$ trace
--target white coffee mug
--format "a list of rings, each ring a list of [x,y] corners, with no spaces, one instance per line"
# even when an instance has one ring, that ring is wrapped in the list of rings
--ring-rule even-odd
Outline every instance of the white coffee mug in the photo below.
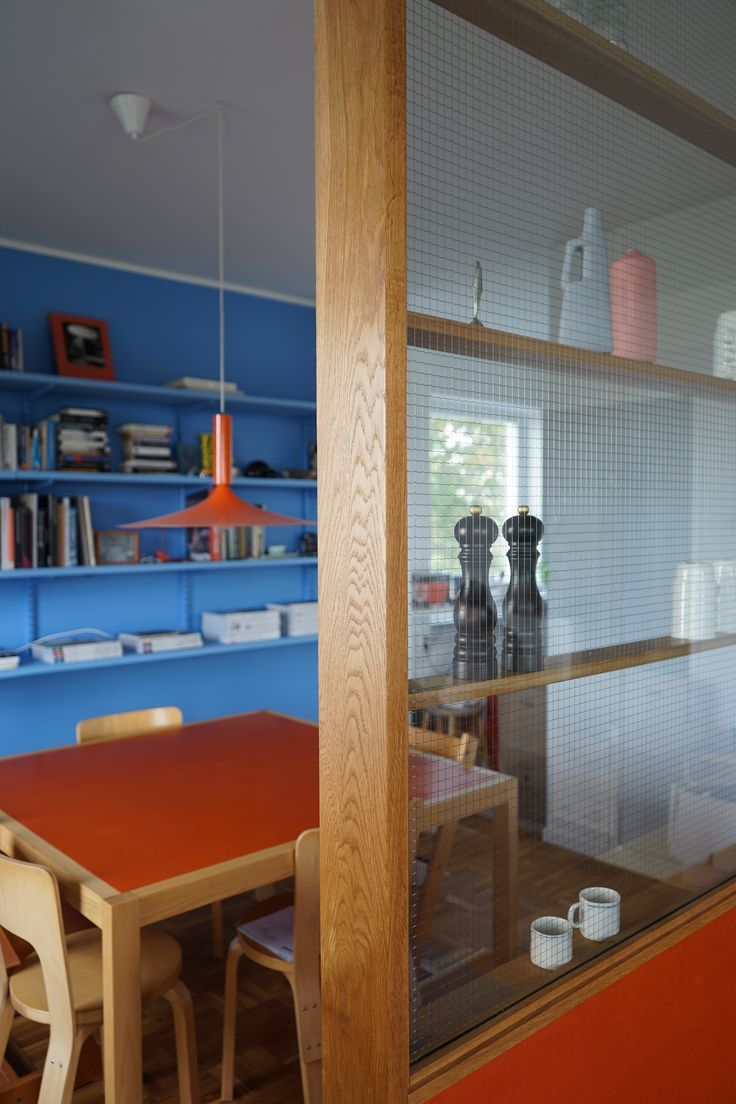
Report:
[[[712,564],[704,562],[681,562],[676,565],[673,589],[673,601],[672,634],[674,638],[693,641],[712,639],[716,634],[716,583]]]
[[[613,889],[602,887],[589,887],[580,891],[579,898],[568,910],[568,920],[572,928],[579,928],[585,938],[596,941],[602,941],[617,935],[620,929],[620,914],[621,898],[619,893]],[[575,911],[579,909],[580,919],[575,922]]]
[[[717,632],[722,633],[736,633],[736,560],[715,560],[713,566],[717,590]]]
[[[531,925],[530,956],[533,964],[544,969],[553,970],[571,961],[572,957],[572,928],[569,922],[562,917],[544,916],[535,920]]]

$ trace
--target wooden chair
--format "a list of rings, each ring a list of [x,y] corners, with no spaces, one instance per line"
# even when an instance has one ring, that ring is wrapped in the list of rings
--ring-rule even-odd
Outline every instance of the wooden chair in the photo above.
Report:
[[[237,986],[237,971],[240,958],[245,956],[262,966],[282,972],[289,982],[294,1000],[304,1104],[321,1104],[321,1020],[319,938],[319,829],[314,829],[300,834],[295,846],[295,894],[273,898],[255,905],[243,919],[230,946],[226,967],[221,1099],[228,1102],[233,1099]]]
[[[168,706],[92,717],[79,721],[76,727],[76,739],[78,744],[87,744],[142,735],[153,731],[177,728],[183,724],[183,713],[178,707]]]
[[[79,721],[76,727],[76,739],[78,744],[98,743],[116,739],[133,737],[156,731],[179,728],[183,723],[183,713],[177,706],[168,706],[92,717]],[[224,953],[224,926],[222,902],[215,902],[211,907],[212,941],[213,957],[222,958]]]
[[[50,1035],[37,1104],[70,1104],[79,1057],[83,1043],[103,1022],[102,934],[96,929],[81,930],[65,939],[58,886],[54,875],[44,867],[0,856],[0,926],[28,941],[36,951],[8,976],[4,959],[0,955],[0,1058],[5,1055],[15,1013],[50,1027]],[[180,946],[170,935],[150,927],[141,931],[141,995],[144,1006],[163,996],[173,1009],[179,1076],[179,1097],[183,1104],[199,1104],[199,1090],[194,1017],[190,993],[180,981],[182,955]]]
[[[431,935],[432,924],[443,882],[448,866],[457,830],[457,821],[442,825],[435,833],[430,855],[426,862],[426,871],[421,881],[421,889],[416,917],[416,944],[427,942]],[[478,738],[468,733],[456,735],[444,732],[409,727],[409,746],[413,750],[450,759],[469,770],[475,763],[478,749]]]

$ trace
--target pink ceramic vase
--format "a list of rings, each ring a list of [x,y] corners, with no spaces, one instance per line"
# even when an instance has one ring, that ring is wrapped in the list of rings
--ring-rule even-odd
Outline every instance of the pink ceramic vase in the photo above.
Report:
[[[618,356],[646,361],[654,361],[656,357],[656,265],[653,259],[634,249],[630,249],[610,266],[610,287],[613,340],[613,353]]]

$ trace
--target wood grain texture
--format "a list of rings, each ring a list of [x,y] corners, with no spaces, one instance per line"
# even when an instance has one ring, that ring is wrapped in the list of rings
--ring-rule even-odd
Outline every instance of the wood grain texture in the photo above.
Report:
[[[497,679],[470,683],[454,682],[450,676],[436,676],[423,680],[413,680],[410,686],[409,705],[411,709],[508,694],[528,689],[592,676],[612,671],[679,658],[698,653],[736,645],[736,634],[720,634],[711,640],[690,642],[669,637],[655,638],[581,652],[545,657],[545,669],[531,673],[503,676]]]
[[[483,360],[498,360],[508,363],[538,367],[554,372],[625,374],[643,378],[648,382],[652,379],[668,381],[686,388],[700,388],[736,397],[736,381],[707,374],[570,346],[555,342],[418,313],[409,313],[407,323],[407,341],[410,346]]]
[[[142,1104],[141,1000],[140,995],[140,947],[139,902],[133,894],[125,894],[104,903],[102,923],[103,955],[103,997],[104,1005],[103,1042],[105,1099],[108,1104]]]
[[[644,118],[727,163],[736,166],[736,121],[693,93],[590,30],[543,0],[438,0],[439,5],[496,36]]]
[[[473,1071],[629,973],[736,906],[736,882],[731,882],[688,905],[673,916],[635,936],[626,943],[597,958],[582,969],[543,989],[488,1025],[468,1033],[461,1042],[447,1047],[436,1056],[416,1065],[411,1074],[409,1098],[410,1104],[423,1104]]]
[[[406,363],[405,30],[403,0],[316,0],[317,374],[317,416],[320,445],[319,527],[320,745],[322,950],[324,1035],[324,1100],[328,1103],[392,1104],[406,1099],[408,1072],[407,774]]]

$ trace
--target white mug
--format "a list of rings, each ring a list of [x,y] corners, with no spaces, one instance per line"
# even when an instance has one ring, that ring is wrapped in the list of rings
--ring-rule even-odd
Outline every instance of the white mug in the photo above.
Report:
[[[673,615],[672,634],[674,638],[693,641],[712,639],[716,634],[716,585],[713,564],[703,562],[681,562],[676,565],[673,589]]]
[[[565,918],[552,916],[542,916],[531,923],[530,957],[533,964],[544,969],[555,969],[571,961],[572,957],[572,927]]]
[[[736,633],[736,560],[715,560],[713,566],[717,588],[717,632],[722,633]]]
[[[602,887],[589,887],[580,891],[579,898],[568,910],[568,920],[572,928],[579,928],[585,938],[596,941],[602,941],[617,935],[620,929],[620,914],[621,898],[619,893],[613,889]],[[575,922],[575,910],[580,912],[580,920]]]

